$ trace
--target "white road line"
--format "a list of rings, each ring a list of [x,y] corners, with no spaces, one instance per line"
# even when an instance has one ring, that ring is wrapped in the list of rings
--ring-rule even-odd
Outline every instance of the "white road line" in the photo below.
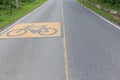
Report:
[[[74,1],[78,3],[88,10],[93,13],[97,16],[99,17],[108,23],[114,26],[115,28],[120,29],[120,26],[117,25],[106,19],[93,11],[88,8],[82,4],[81,5],[78,1],[74,0]]]
[[[0,35],[7,31],[8,30],[13,27],[18,23],[28,17],[33,13],[46,4],[48,1],[46,1],[46,2],[42,4],[42,5],[31,12],[29,13],[25,16],[14,23],[7,28],[1,32],[0,31]]]

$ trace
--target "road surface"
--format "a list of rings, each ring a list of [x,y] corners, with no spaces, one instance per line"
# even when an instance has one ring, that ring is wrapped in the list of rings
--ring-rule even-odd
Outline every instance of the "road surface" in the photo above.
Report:
[[[25,17],[21,19],[2,32],[1,31],[1,35],[4,33],[9,29],[15,27],[15,25],[24,23],[28,24],[33,23],[40,23],[59,22],[60,24],[61,29],[57,29],[62,33],[58,36],[50,37],[32,37],[31,35],[31,38],[26,37],[22,38],[7,38],[0,39],[0,80],[120,80],[120,30],[106,21],[96,15],[84,7],[73,0],[48,0],[47,2]]]

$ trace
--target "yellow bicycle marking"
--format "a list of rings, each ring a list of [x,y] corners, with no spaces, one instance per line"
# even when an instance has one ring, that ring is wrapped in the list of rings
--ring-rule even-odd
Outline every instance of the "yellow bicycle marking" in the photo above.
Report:
[[[0,38],[20,38],[35,37],[60,37],[61,35],[61,30],[60,23],[58,22],[48,22],[46,23],[21,23],[16,25],[2,34],[1,33]]]

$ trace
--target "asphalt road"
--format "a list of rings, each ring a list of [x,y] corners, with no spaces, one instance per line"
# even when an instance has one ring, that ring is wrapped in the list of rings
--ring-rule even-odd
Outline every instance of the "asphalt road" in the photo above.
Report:
[[[52,38],[44,37],[45,38],[40,37],[26,38],[0,39],[0,80],[120,80],[120,41],[120,30],[113,25],[112,25],[99,17],[73,0],[48,0],[47,2],[25,17],[10,26],[12,28],[15,24],[22,23],[29,23],[50,22],[60,22],[61,24],[61,36],[57,37],[50,37]]]

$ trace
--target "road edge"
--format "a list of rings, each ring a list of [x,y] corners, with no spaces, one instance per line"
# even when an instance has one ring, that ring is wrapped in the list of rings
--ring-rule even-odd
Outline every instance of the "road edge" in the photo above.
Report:
[[[74,1],[78,4],[79,4],[83,7],[91,12],[97,16],[105,21],[113,26],[118,29],[120,29],[120,26],[116,25],[118,24],[115,24],[107,19],[96,13],[82,4],[75,0]]]
[[[4,28],[5,29],[0,30],[0,35],[7,31],[8,30],[13,27],[18,23],[28,17],[37,10],[43,6],[49,1],[47,0],[47,1],[32,11],[19,19],[11,24],[10,24]]]

